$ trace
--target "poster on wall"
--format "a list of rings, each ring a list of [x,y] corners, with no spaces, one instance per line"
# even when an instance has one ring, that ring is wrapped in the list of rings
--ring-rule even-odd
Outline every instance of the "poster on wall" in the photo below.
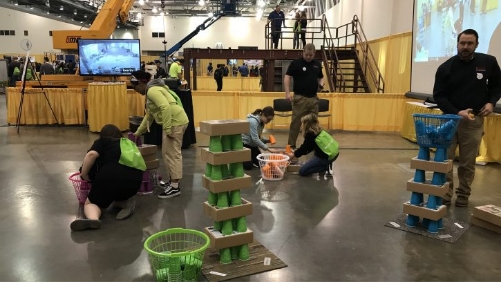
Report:
[[[248,66],[261,66],[263,65],[263,61],[261,60],[255,60],[249,59],[251,60],[244,60],[244,63]]]

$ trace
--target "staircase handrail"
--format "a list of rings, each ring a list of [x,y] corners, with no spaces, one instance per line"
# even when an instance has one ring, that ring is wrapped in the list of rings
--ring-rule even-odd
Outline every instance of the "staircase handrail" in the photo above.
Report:
[[[345,91],[346,82],[345,80],[337,53],[335,43],[325,15],[322,15],[321,28],[324,35],[322,48],[322,52],[324,64],[328,65],[326,56],[325,51],[329,51],[330,64],[333,65],[335,64],[337,66],[332,68],[335,72],[336,82],[334,83],[333,79],[334,75],[330,73],[330,68],[326,67],[326,73],[331,87],[334,86],[334,90],[338,89],[340,93]],[[339,80],[338,78],[337,74],[339,74]]]
[[[374,55],[367,42],[367,38],[360,22],[357,15],[354,15],[352,22],[352,32],[355,36],[355,48],[357,42],[359,43],[362,51],[363,59],[359,61],[363,64],[362,68],[366,70],[363,72],[367,74],[367,70],[372,79],[374,83],[376,88],[376,92],[384,93],[384,80],[381,73]],[[357,57],[358,55],[360,60],[361,58],[357,51]]]

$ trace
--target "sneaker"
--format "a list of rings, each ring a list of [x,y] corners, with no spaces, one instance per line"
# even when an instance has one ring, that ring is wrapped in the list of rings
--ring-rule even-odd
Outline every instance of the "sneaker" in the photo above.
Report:
[[[135,209],[135,200],[132,198],[131,198],[127,200],[126,207],[122,208],[118,213],[116,216],[116,219],[119,220],[124,220],[130,217],[134,213]]]
[[[81,231],[89,229],[99,229],[101,226],[101,221],[99,220],[85,219],[81,218],[73,221],[70,225],[71,230],[74,231]]]
[[[448,199],[442,198],[442,205],[444,205],[449,206],[451,203],[451,199]]]
[[[171,198],[177,196],[181,195],[180,188],[176,188],[169,186],[163,192],[158,195],[158,198],[163,199]]]
[[[163,188],[167,188],[171,184],[170,181],[168,182],[163,181],[159,181],[159,185]]]
[[[455,206],[458,207],[467,207],[468,205],[468,197],[462,196],[457,196],[455,203]]]

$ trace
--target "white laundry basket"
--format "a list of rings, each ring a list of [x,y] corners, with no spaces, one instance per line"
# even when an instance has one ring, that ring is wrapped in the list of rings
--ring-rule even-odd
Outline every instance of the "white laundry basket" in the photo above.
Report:
[[[262,179],[271,181],[275,181],[282,180],[284,176],[286,169],[289,164],[289,158],[287,155],[281,154],[267,153],[269,154],[258,154],[257,158],[259,162],[262,178]]]

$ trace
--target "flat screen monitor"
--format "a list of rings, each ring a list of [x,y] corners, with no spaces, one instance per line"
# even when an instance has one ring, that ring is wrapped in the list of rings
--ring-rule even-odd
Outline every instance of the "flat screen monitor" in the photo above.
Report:
[[[140,69],[140,41],[136,39],[78,39],[79,63],[79,73],[83,76],[124,76],[129,75],[133,72]]]

